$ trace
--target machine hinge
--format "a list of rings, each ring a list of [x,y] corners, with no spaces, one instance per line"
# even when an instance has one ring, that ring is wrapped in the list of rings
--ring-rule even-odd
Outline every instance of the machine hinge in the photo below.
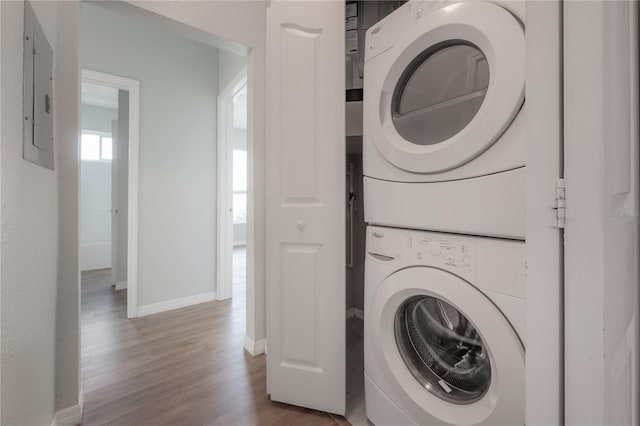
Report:
[[[556,227],[560,229],[564,229],[566,225],[566,204],[565,183],[565,179],[559,178],[556,185],[555,192],[555,199],[556,201],[554,209],[556,211],[556,215],[557,223]]]

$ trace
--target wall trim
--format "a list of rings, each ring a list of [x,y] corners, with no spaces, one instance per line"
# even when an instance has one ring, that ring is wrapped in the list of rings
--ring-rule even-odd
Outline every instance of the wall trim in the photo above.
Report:
[[[200,294],[176,299],[147,305],[138,306],[137,312],[137,316],[140,317],[190,306],[211,301],[216,300],[216,292],[208,292]]]
[[[259,355],[265,353],[266,353],[266,339],[262,339],[255,341],[247,335],[245,335],[244,342],[244,349],[253,356]]]
[[[51,426],[75,426],[81,423],[82,419],[83,405],[83,398],[80,398],[79,403],[73,406],[60,410],[54,414],[51,424]]]
[[[354,317],[355,317],[362,320],[364,319],[364,313],[362,309],[355,307],[353,307],[346,310],[346,318],[348,319]]]
[[[115,283],[115,289],[116,291],[123,290],[127,289],[127,281],[120,281]]]

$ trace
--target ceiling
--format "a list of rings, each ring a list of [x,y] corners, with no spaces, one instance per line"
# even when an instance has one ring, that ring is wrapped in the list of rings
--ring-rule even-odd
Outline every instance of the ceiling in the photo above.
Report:
[[[82,105],[87,105],[113,109],[118,109],[118,89],[87,82],[82,82],[82,86],[81,90],[82,96]]]

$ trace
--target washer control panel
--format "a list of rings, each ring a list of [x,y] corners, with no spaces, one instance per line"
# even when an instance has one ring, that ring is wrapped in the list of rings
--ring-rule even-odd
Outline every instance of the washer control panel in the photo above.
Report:
[[[526,295],[525,288],[526,264],[525,242],[484,237],[373,226],[368,226],[366,248],[368,261],[387,265],[393,270],[416,266],[424,266],[436,268],[457,275],[481,289],[523,299]]]
[[[445,233],[418,231],[389,228],[381,228],[369,226],[367,230],[367,249],[368,255],[372,260],[393,263],[395,267],[401,267],[421,265],[434,267],[449,271],[466,278],[471,278],[475,277],[476,264],[477,238]]]
[[[448,234],[408,231],[403,231],[401,256],[404,264],[408,263],[421,264],[440,267],[444,269],[458,268],[463,269],[465,268],[472,269],[474,265],[476,245],[472,238],[458,237]]]

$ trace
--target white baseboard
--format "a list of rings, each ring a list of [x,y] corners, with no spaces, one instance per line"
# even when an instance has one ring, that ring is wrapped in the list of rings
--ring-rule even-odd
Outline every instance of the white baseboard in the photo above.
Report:
[[[362,320],[364,319],[364,313],[362,309],[356,307],[352,307],[347,310],[346,314],[346,318],[348,319],[354,317],[355,317]]]
[[[139,306],[137,307],[137,317],[149,315],[181,308],[206,302],[216,300],[215,292],[209,292],[201,294],[157,303]]]
[[[123,290],[127,289],[127,281],[120,281],[115,283],[115,289],[116,291]]]
[[[260,355],[258,354],[266,353],[266,339],[262,339],[255,341],[249,337],[250,336],[245,335],[244,344],[244,349],[248,352],[253,356]]]
[[[78,425],[82,422],[83,400],[83,396],[81,393],[78,404],[61,410],[56,412],[51,423],[51,426],[74,426]]]

